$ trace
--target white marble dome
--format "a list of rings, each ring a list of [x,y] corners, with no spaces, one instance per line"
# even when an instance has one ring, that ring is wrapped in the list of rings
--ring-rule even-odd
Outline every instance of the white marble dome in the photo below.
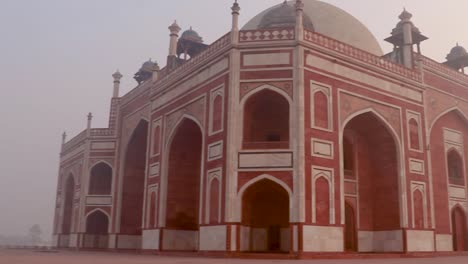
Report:
[[[382,56],[383,52],[377,40],[367,27],[350,14],[339,8],[330,4],[315,0],[304,0],[304,12],[307,20],[312,21],[313,29],[316,32],[340,41],[377,55]],[[283,2],[260,13],[250,20],[241,30],[253,30],[262,28],[262,21],[268,20],[267,16],[275,14],[274,10],[282,7]],[[294,6],[295,2],[294,0],[292,1],[288,1],[288,5]],[[283,17],[286,20],[291,20]]]

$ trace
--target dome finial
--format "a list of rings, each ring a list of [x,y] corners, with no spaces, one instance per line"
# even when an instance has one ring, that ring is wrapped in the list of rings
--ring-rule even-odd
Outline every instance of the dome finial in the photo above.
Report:
[[[406,10],[406,8],[404,8],[402,13],[399,16],[400,20],[405,21],[409,21],[412,17],[413,15]]]

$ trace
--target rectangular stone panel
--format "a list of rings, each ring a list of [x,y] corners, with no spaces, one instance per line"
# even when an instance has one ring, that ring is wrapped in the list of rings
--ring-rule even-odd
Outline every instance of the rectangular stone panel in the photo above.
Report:
[[[104,150],[115,149],[115,142],[93,142],[91,146],[91,149],[96,150]]]
[[[326,158],[333,158],[333,142],[324,141],[315,139],[312,139],[312,155],[314,156]]]
[[[452,198],[462,199],[466,199],[466,190],[464,188],[454,187],[450,186],[449,189],[449,196]]]
[[[460,132],[452,130],[446,129],[444,129],[444,140],[447,141],[455,143],[462,144],[463,142],[462,134]]]
[[[408,230],[407,233],[407,247],[408,251],[413,252],[431,252],[435,250],[434,246],[434,232],[432,231],[409,230]]]
[[[305,252],[343,252],[344,248],[343,239],[343,227],[335,227],[313,226],[303,226],[303,243]]]
[[[436,251],[443,252],[452,251],[453,249],[453,240],[452,235],[441,234],[437,234],[435,235],[436,241]]]
[[[86,205],[112,205],[112,196],[87,196],[86,199]]]
[[[210,226],[200,227],[200,251],[226,251],[226,243],[227,231],[227,227],[223,225],[224,226]]]
[[[293,156],[292,152],[266,152],[260,153],[239,153],[239,168],[241,169],[246,168],[244,169],[253,168],[292,168],[293,164]]]
[[[423,160],[411,159],[409,161],[409,165],[410,171],[411,173],[424,174],[424,162]]]
[[[213,143],[208,146],[208,161],[210,161],[222,158],[223,156],[223,141],[220,141]]]
[[[198,241],[199,231],[179,230],[173,230],[165,229],[163,235],[163,249],[167,250],[178,251],[193,251],[197,250],[198,246]]]
[[[289,52],[274,52],[270,53],[250,54],[242,54],[243,64],[242,66],[252,67],[250,66],[268,66],[270,67],[276,65],[291,65],[291,52],[287,51]]]
[[[154,163],[156,164],[152,164],[149,169],[149,174],[152,178],[153,177],[159,176],[160,168],[160,163]]]
[[[145,250],[158,250],[159,248],[159,240],[160,230],[158,229],[154,230],[143,230],[142,235],[142,249]]]

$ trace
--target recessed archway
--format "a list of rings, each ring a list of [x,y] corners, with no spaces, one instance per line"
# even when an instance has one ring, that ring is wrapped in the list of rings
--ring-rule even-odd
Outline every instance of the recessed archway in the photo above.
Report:
[[[345,237],[345,250],[351,252],[355,252],[358,250],[357,245],[357,236],[356,215],[353,206],[346,202],[345,205],[345,229],[344,233]]]
[[[112,179],[112,169],[107,163],[101,162],[91,168],[89,183],[89,187],[88,194],[91,195],[111,195]]]
[[[127,235],[141,235],[142,233],[141,227],[142,223],[144,185],[146,162],[147,145],[148,121],[142,120],[135,129],[127,147],[125,155],[124,172],[122,185],[121,210],[120,233]]]
[[[197,250],[198,244],[198,234],[200,222],[200,180],[202,165],[202,157],[203,135],[202,130],[196,122],[188,118],[184,118],[177,127],[170,141],[169,148],[166,207],[166,228],[171,230],[176,238],[173,245],[163,244],[164,250]],[[189,242],[187,237],[179,236],[176,234],[192,234]],[[186,244],[182,249],[178,246]],[[184,241],[177,240],[183,239]]]
[[[343,142],[354,142],[350,144],[344,144],[341,152],[345,155],[348,170],[352,169],[352,173],[345,171],[348,175],[343,176],[357,181],[357,194],[359,199],[353,212],[346,205],[343,211],[345,215],[345,230],[365,231],[367,235],[377,232],[394,232],[401,229],[400,189],[399,184],[400,176],[399,147],[396,135],[380,116],[372,112],[365,112],[352,118],[346,125],[343,132]],[[370,251],[381,251],[385,247],[369,240],[368,242],[374,247]],[[348,241],[350,249],[359,249],[359,245],[353,244],[349,236]],[[350,218],[356,219],[356,228]],[[403,241],[399,241],[401,249],[403,251]],[[353,216],[354,213],[359,217]]]
[[[452,225],[453,245],[454,251],[468,251],[468,239],[467,224],[467,220],[466,215],[463,209],[459,206],[455,206],[452,210],[451,216],[452,220]]]
[[[108,247],[108,238],[109,218],[105,213],[100,210],[96,210],[87,216],[86,221],[86,233],[84,237],[84,247],[87,248],[102,249]]]
[[[290,131],[289,133],[290,123],[289,102],[284,96],[270,89],[264,89],[250,96],[244,104],[243,131],[243,149],[285,149],[289,148],[289,143]]]
[[[290,249],[291,238],[289,216],[290,212],[289,205],[289,193],[280,184],[268,179],[263,179],[252,184],[243,192],[242,196],[241,243],[241,250],[252,252],[288,252]]]

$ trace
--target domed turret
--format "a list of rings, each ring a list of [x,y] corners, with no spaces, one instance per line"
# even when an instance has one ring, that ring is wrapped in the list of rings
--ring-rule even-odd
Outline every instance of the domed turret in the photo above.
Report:
[[[177,44],[177,55],[180,59],[182,53],[184,55],[182,60],[186,60],[189,59],[188,55],[191,58],[207,47],[207,45],[203,44],[203,40],[201,36],[194,30],[193,30],[191,26],[189,29],[183,32]]]
[[[192,29],[192,27],[189,27],[191,28],[183,32],[180,38],[181,39],[189,40],[200,43],[203,43],[203,40],[197,32]]]
[[[465,48],[461,46],[457,43],[455,47],[452,48],[450,52],[447,56],[446,58],[448,61],[452,61],[458,59],[462,57],[468,56],[468,53]]]
[[[296,22],[296,10],[294,6],[286,1],[284,3],[273,8],[266,13],[262,18],[258,26],[258,29],[281,28],[290,28],[295,26]],[[313,30],[313,25],[308,15],[304,13],[303,20],[304,26],[306,29]]]
[[[456,46],[451,49],[450,53],[446,56],[447,62],[446,61],[445,64],[450,67],[458,71],[461,70],[464,74],[464,68],[468,66],[468,53],[465,48],[461,46],[457,43]]]
[[[153,70],[155,66],[155,64],[150,58],[148,61],[144,62],[138,72],[134,74],[134,79],[140,84],[148,79],[152,77]]]

